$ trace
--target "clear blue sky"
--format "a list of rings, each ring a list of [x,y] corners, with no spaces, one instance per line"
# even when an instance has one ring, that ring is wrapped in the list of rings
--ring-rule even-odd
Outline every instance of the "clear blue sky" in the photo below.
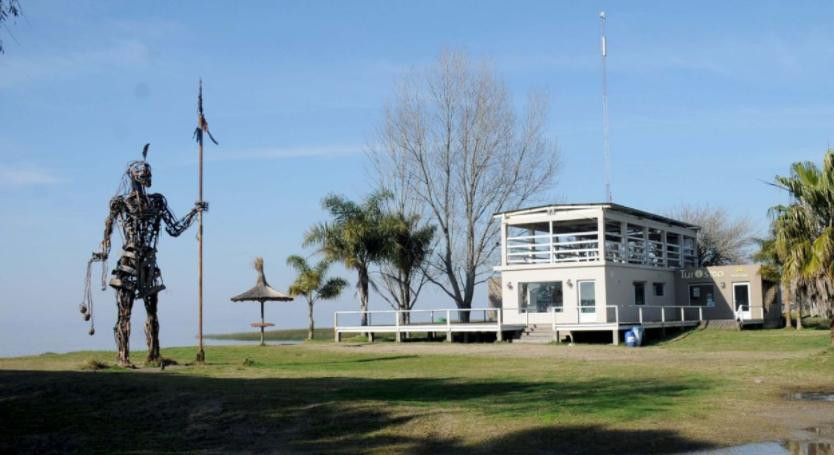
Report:
[[[96,293],[98,335],[89,338],[78,313],[85,261],[100,241],[104,216],[126,162],[138,157],[142,144],[150,142],[155,187],[180,215],[189,209],[196,196],[196,151],[190,135],[194,127],[196,81],[204,77],[207,117],[221,147],[207,147],[206,197],[212,205],[206,221],[207,332],[246,330],[258,315],[255,305],[229,303],[227,298],[253,284],[252,257],[263,254],[269,279],[279,289],[292,280],[283,258],[299,252],[303,230],[324,217],[318,202],[330,191],[358,198],[371,188],[363,149],[373,141],[383,107],[399,74],[432,62],[443,48],[463,49],[494,66],[520,102],[529,90],[547,91],[551,103],[548,135],[559,142],[563,166],[552,200],[574,202],[603,200],[598,11],[608,11],[611,140],[614,201],[650,211],[664,211],[683,202],[722,205],[766,230],[767,208],[785,198],[761,182],[785,171],[792,160],[819,160],[834,130],[834,29],[834,7],[831,2],[496,2],[479,1],[231,2],[51,2],[20,0],[26,17],[0,29],[7,51],[0,60],[0,354],[113,347],[111,328],[116,315],[112,290]],[[192,342],[195,331],[196,242],[193,229],[177,239],[162,238],[160,260],[168,289],[161,297],[162,346]],[[269,306],[266,317],[281,327],[303,326],[305,311],[302,302]],[[334,308],[356,308],[354,293],[348,292],[338,303],[320,302],[316,314],[320,325],[330,326]],[[144,311],[139,303],[134,313],[134,349],[141,349]],[[421,305],[443,308],[451,304],[434,291]],[[385,307],[375,295],[371,307]]]

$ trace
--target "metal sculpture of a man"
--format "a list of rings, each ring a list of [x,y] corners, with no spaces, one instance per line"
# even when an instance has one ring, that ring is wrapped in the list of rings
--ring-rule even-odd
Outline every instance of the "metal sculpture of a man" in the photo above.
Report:
[[[115,225],[120,225],[123,241],[122,250],[109,283],[116,291],[118,316],[114,331],[118,354],[118,364],[130,367],[129,353],[130,319],[134,300],[143,299],[147,315],[145,330],[148,352],[147,363],[152,364],[160,362],[159,341],[159,324],[157,315],[158,293],[165,288],[156,258],[161,223],[165,223],[165,230],[173,237],[179,236],[190,226],[199,212],[208,210],[207,202],[197,202],[192,210],[181,219],[177,219],[169,208],[163,195],[146,191],[152,184],[151,167],[146,161],[148,148],[147,144],[143,151],[143,159],[130,162],[123,178],[123,183],[117,195],[111,199],[100,252],[94,252],[90,262],[105,261],[109,255],[111,247],[111,236]],[[81,305],[81,311],[88,320],[92,310],[91,299]],[[88,265],[88,285],[89,289],[89,269]]]

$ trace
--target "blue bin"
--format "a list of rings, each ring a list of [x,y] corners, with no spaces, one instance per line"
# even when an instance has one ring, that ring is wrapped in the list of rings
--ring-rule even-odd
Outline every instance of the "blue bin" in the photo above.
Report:
[[[637,347],[638,345],[637,338],[633,330],[629,330],[625,332],[625,342],[626,346],[631,347]]]

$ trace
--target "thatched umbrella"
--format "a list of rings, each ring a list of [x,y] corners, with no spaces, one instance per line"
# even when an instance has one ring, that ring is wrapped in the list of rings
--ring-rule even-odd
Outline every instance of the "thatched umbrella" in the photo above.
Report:
[[[231,298],[232,302],[251,301],[255,301],[260,303],[260,309],[261,319],[260,323],[252,323],[251,326],[260,328],[260,344],[265,346],[264,337],[264,331],[265,327],[273,326],[274,324],[264,322],[264,303],[267,301],[292,301],[293,297],[282,293],[270,287],[265,278],[263,266],[263,258],[259,257],[255,259],[254,266],[258,273],[257,284],[247,291]]]

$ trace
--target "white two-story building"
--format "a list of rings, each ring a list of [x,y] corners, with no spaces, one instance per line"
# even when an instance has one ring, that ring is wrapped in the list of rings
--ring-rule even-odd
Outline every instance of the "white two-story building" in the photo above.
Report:
[[[621,331],[639,324],[646,328],[695,325],[710,320],[733,320],[743,323],[763,323],[767,318],[779,317],[779,308],[770,308],[777,303],[778,286],[763,280],[756,265],[736,265],[702,268],[698,262],[696,238],[699,226],[612,203],[550,205],[504,212],[495,215],[501,223],[501,264],[493,268],[499,276],[492,285],[490,298],[502,308],[503,323],[523,325],[527,327],[550,327],[558,340],[562,334],[580,331],[612,331],[616,343]]]

